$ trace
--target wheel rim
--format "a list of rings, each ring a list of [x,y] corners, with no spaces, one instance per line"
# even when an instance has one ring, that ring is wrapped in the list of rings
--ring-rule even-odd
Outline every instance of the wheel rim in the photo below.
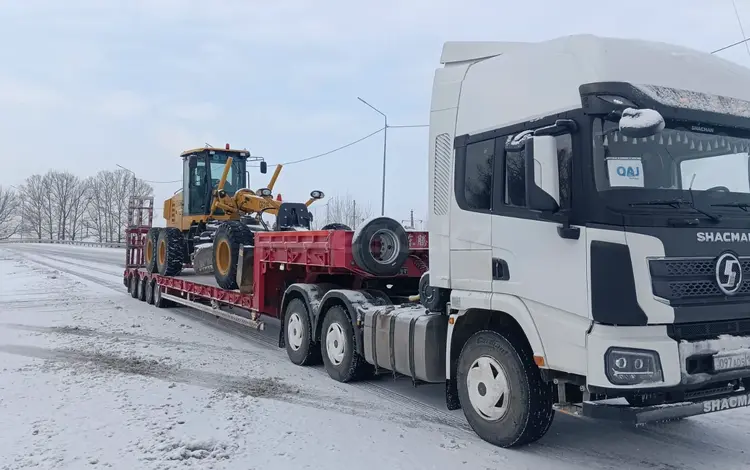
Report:
[[[474,361],[467,374],[467,388],[470,402],[474,410],[484,419],[488,421],[496,421],[500,419],[506,414],[510,401],[510,389],[507,376],[501,364],[493,358],[488,356],[482,356]]]
[[[339,323],[332,323],[329,327],[326,334],[326,349],[328,358],[333,365],[340,365],[343,361],[346,350],[345,349],[345,342],[346,340],[343,329]]]
[[[166,255],[166,242],[162,240],[158,245],[158,261],[161,265],[165,265]]]
[[[300,316],[296,313],[292,313],[289,318],[289,321],[287,327],[287,331],[288,341],[291,348],[295,351],[299,350],[302,345],[303,341],[303,325]]]
[[[153,290],[154,288],[153,294],[155,303],[159,303],[161,298],[161,292],[159,286],[156,284],[155,283]]]
[[[377,231],[370,237],[369,246],[370,251],[374,260],[381,264],[391,264],[397,259],[400,249],[400,242],[395,234],[390,230],[381,229]]]
[[[224,240],[221,240],[218,245],[216,249],[217,249],[216,257],[217,261],[217,269],[221,274],[225,275],[229,271],[230,259],[230,248],[228,242]]]
[[[150,264],[152,260],[153,256],[153,243],[151,239],[149,238],[146,243],[145,258],[146,264]]]

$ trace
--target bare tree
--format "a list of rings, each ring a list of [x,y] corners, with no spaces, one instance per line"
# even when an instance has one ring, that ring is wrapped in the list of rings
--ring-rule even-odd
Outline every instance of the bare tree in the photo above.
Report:
[[[18,207],[19,199],[15,191],[0,186],[0,240],[7,239],[16,234],[21,226],[17,216],[19,212]]]
[[[153,195],[153,188],[142,180],[137,180],[128,172],[120,170],[115,172],[109,171],[101,171],[95,176],[84,180],[67,171],[50,171],[44,175],[31,175],[25,182],[22,189],[24,197],[23,213],[24,229],[39,238],[46,237],[50,239],[80,239],[85,236],[94,235],[100,242],[115,241],[123,241],[128,202],[135,189],[136,194]]]
[[[44,234],[45,222],[45,209],[49,193],[45,185],[44,178],[40,175],[29,176],[19,190],[22,196],[22,208],[23,232],[28,233],[41,240]]]
[[[345,224],[354,229],[362,222],[371,216],[372,210],[369,201],[364,204],[355,200],[348,192],[342,196],[336,195],[328,199],[328,202],[323,207],[324,212],[322,221],[314,221],[316,229],[331,223],[340,223]]]

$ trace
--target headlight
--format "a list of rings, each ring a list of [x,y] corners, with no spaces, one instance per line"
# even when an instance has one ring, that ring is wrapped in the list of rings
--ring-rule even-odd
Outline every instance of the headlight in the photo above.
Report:
[[[258,194],[263,197],[268,197],[272,196],[272,192],[271,189],[265,188],[263,188],[259,190]]]
[[[605,365],[607,378],[612,384],[619,385],[635,385],[639,384],[659,382],[663,381],[663,374],[658,353],[654,351],[649,350],[618,348],[610,348],[605,355]]]
[[[318,190],[315,190],[310,193],[310,197],[314,199],[321,199],[324,197],[324,193],[323,192]]]

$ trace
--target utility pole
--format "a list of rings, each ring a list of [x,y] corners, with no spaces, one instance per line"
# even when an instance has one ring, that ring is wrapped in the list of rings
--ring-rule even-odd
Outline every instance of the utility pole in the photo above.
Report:
[[[384,121],[383,136],[384,134],[383,143],[383,151],[382,174],[381,203],[381,216],[384,216],[385,200],[386,174],[387,141],[388,121],[387,115],[360,97],[357,97],[359,101],[360,101],[372,109],[383,117]]]
[[[410,209],[410,218],[408,219],[402,220],[402,224],[408,220],[409,222],[408,226],[404,228],[406,228],[411,230],[415,230],[416,228],[415,223],[416,221],[420,222],[420,226],[423,221],[419,219],[415,220],[414,217],[414,211]]]

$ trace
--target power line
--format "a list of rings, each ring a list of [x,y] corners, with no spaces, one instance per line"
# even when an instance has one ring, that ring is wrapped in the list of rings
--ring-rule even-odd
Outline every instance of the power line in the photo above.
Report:
[[[340,151],[357,144],[374,136],[383,131],[386,127],[382,127],[364,136],[328,151],[315,155],[283,163],[284,166],[317,159]],[[420,128],[429,127],[429,124],[421,124],[417,125],[389,125],[390,128]],[[156,184],[168,184],[181,182],[183,180],[163,181],[141,180],[147,183]]]
[[[734,10],[735,15],[739,25],[739,27],[744,41],[747,39],[742,22],[740,18],[735,0],[732,0],[732,3]],[[749,56],[750,56],[750,44],[747,43],[749,42],[745,42],[745,47]]]
[[[336,148],[323,153],[300,159],[283,163],[283,165],[288,165],[307,161],[315,159],[326,156],[344,149],[361,142],[383,131],[386,127],[383,127],[367,135],[346,144]]]
[[[741,40],[723,47],[718,49],[711,52],[711,54],[714,54],[733,47],[750,42],[750,38],[746,38],[746,39]]]

